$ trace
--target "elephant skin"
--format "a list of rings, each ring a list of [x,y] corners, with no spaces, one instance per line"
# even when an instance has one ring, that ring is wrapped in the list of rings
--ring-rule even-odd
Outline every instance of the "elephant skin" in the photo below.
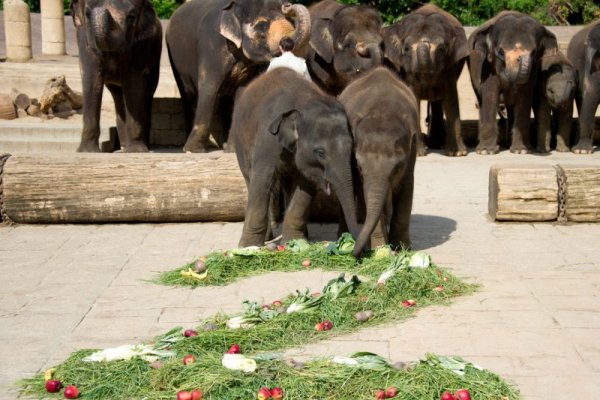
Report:
[[[359,255],[367,244],[377,225],[385,241],[395,247],[410,247],[410,219],[412,207],[414,180],[414,168],[417,151],[416,139],[419,133],[419,124],[416,98],[410,88],[397,78],[394,73],[383,67],[378,67],[352,82],[342,93],[339,98],[346,109],[354,137],[355,155],[360,176],[354,180],[362,182],[362,189],[365,199],[356,203],[367,210],[358,210],[365,215],[365,222],[355,246],[354,254]]]
[[[541,61],[541,70],[534,96],[534,107],[536,139],[534,144],[538,153],[549,153],[553,134],[551,126],[555,124],[556,150],[560,152],[569,152],[573,110],[573,102],[577,85],[577,71],[565,56],[560,51],[555,54],[543,57]]]
[[[248,188],[248,200],[240,246],[263,245],[267,234],[269,207],[273,196],[278,196],[281,187],[289,199],[283,222],[282,241],[304,237],[311,203],[318,189],[322,189],[329,195],[332,188],[339,200],[351,233],[356,237],[357,227],[351,166],[351,160],[353,144],[348,122],[343,106],[334,98],[324,93],[314,84],[288,68],[276,68],[259,77],[240,93],[234,107],[230,135],[235,145],[238,162]]]
[[[113,97],[117,119],[117,129],[125,152],[147,152],[151,120],[152,99],[158,83],[162,38],[162,30],[160,22],[149,0],[73,0],[70,5],[76,31],[82,80],[83,108],[83,130],[78,152],[99,152],[100,116],[103,87],[105,85]]]
[[[457,87],[457,82],[469,52],[466,35],[463,27],[455,17],[434,5],[427,4],[406,16],[396,23],[383,29],[385,48],[385,59],[392,65],[399,75],[412,89],[419,103],[426,99],[430,105],[428,141],[429,147],[443,148],[448,156],[463,156],[468,153],[462,137]],[[425,155],[426,151],[420,134],[418,140],[418,155]],[[448,125],[444,128],[444,113]]]
[[[323,0],[309,7],[312,26],[309,49],[307,56],[307,65],[313,79],[322,89],[333,95],[338,95],[349,82],[362,73],[382,64],[383,58],[383,39],[381,34],[382,20],[378,11],[370,7],[344,5],[332,0]]]
[[[477,154],[496,154],[499,150],[496,117],[500,102],[505,104],[508,116],[508,125],[511,132],[510,152],[524,154],[530,152],[529,135],[530,115],[541,58],[558,52],[556,37],[537,21],[528,15],[511,11],[504,11],[482,25],[471,34],[468,41],[470,54],[467,60],[472,84],[479,103],[479,135],[476,150]]]
[[[600,20],[594,22],[578,32],[572,38],[568,46],[567,57],[578,71],[579,81],[575,97],[579,115],[579,121],[577,141],[572,148],[573,152],[579,154],[590,154],[593,150],[594,117],[600,101]]]
[[[306,48],[310,33],[310,18],[306,7],[276,0],[201,0],[184,3],[173,15],[166,32],[166,39],[170,60],[182,101],[186,129],[189,135],[184,148],[185,152],[206,152],[210,146],[210,134],[220,146],[226,145],[233,100],[238,88],[246,84],[265,70],[271,58],[279,54],[278,41],[284,36],[291,36],[300,52]],[[288,18],[295,21],[294,25]]]

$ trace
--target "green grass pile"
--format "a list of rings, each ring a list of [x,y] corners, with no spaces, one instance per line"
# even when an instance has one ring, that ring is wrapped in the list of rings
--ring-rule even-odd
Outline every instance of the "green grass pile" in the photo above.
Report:
[[[347,281],[355,273],[362,281],[351,294],[334,299],[326,295],[318,308],[310,312],[287,313],[283,310],[295,300],[295,293],[281,299],[280,313],[273,318],[247,329],[228,329],[225,322],[233,315],[218,314],[201,322],[197,328],[199,336],[183,338],[183,328],[177,328],[156,339],[154,343],[164,343],[163,337],[174,338],[169,347],[177,355],[163,360],[160,369],[152,368],[148,362],[135,358],[127,361],[95,362],[81,361],[94,350],[84,350],[73,353],[69,359],[56,367],[55,377],[64,383],[77,385],[83,399],[174,399],[178,390],[201,389],[207,399],[253,399],[261,386],[282,386],[288,399],[373,399],[376,388],[394,385],[399,391],[398,399],[437,399],[444,390],[469,389],[474,399],[518,399],[517,392],[493,373],[468,366],[463,377],[433,363],[419,363],[409,371],[387,368],[382,371],[363,370],[331,363],[327,360],[314,360],[301,369],[293,368],[281,360],[281,354],[287,349],[353,332],[387,322],[400,321],[414,314],[415,310],[429,305],[446,303],[453,297],[470,293],[476,289],[433,264],[426,268],[402,267],[383,284],[377,284],[378,277],[392,265],[396,257],[411,256],[408,251],[397,256],[385,252],[358,260],[349,255],[330,255],[321,243],[297,252],[261,250],[250,256],[234,256],[218,252],[207,255],[208,276],[204,281],[182,276],[180,271],[193,267],[193,263],[161,276],[159,282],[175,285],[224,285],[241,277],[272,271],[288,271],[303,270],[302,261],[310,259],[312,268],[345,271]],[[232,344],[238,344],[245,355],[260,358],[255,373],[232,371],[221,366],[222,357]],[[21,382],[24,392],[37,398],[46,396],[43,374]],[[367,310],[373,311],[373,317],[365,322],[357,321],[355,313]],[[334,327],[328,331],[317,331],[314,325],[325,320],[331,321]],[[181,360],[190,353],[198,360],[186,367]],[[416,306],[407,308],[403,302],[409,299],[416,300]]]

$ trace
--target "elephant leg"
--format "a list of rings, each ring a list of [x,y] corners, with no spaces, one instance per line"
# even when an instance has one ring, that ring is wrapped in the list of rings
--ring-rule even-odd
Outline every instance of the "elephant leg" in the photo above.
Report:
[[[428,104],[429,123],[428,128],[427,141],[427,145],[429,148],[433,148],[440,149],[444,144],[444,121],[443,119],[444,115],[441,101],[429,101]]]
[[[149,134],[151,117],[152,97],[153,93],[150,92],[149,83],[146,76],[140,75],[127,78],[123,88],[127,118],[126,117],[127,134],[127,141],[125,145],[125,152],[149,152],[146,139]]]
[[[447,119],[444,149],[447,156],[467,156],[467,150],[463,140],[459,106],[458,94],[456,85],[456,81],[447,83],[446,88],[445,95],[442,101],[443,109]]]
[[[519,96],[518,96],[514,106],[512,106],[513,118],[514,119],[511,130],[511,142],[510,151],[513,153],[522,154],[526,154],[531,152],[529,145],[529,129],[530,127],[531,101],[532,88],[526,87]],[[508,105],[509,110],[512,108]]]
[[[310,212],[310,206],[316,193],[316,188],[314,185],[304,178],[300,178],[300,180],[296,186],[288,207],[287,207],[283,223],[282,242],[286,242],[291,239],[306,238],[306,226]]]
[[[82,62],[82,79],[83,113],[83,128],[81,140],[77,152],[100,152],[99,142],[100,130],[100,118],[101,106],[104,82],[99,64],[88,59]]]
[[[396,248],[401,247],[410,248],[412,244],[410,237],[410,225],[414,188],[414,169],[416,158],[413,150],[409,162],[405,170],[404,176],[399,185],[395,187],[392,193],[392,214],[390,224],[389,243]]]
[[[263,246],[266,237],[268,225],[268,218],[270,199],[274,173],[274,168],[266,167],[262,168],[254,168],[250,175],[248,191],[248,198],[242,235],[239,244],[240,247],[254,246]]]
[[[124,150],[125,146],[127,142],[126,121],[126,115],[125,104],[123,96],[123,92],[121,87],[114,85],[106,85],[111,94],[115,105],[116,118],[118,138],[120,143],[121,150]]]
[[[556,151],[561,152],[568,152],[570,149],[570,140],[572,129],[572,125],[573,105],[571,102],[568,106],[563,109],[556,111],[558,115],[558,126],[556,138]]]
[[[592,90],[588,90],[582,101],[579,117],[579,132],[576,144],[573,146],[572,151],[577,154],[588,154],[592,152],[593,146],[593,137],[595,113],[600,99],[600,90],[596,93],[592,93]]]
[[[546,99],[542,97],[536,106],[535,118],[536,126],[536,152],[541,153],[548,153],[550,150],[551,128],[551,115],[552,111],[550,106]]]
[[[495,154],[499,151],[498,138],[498,129],[496,121],[496,115],[498,107],[499,95],[499,84],[496,77],[491,76],[482,83],[481,88],[481,98],[479,116],[479,123],[478,144],[476,148],[477,154],[487,155],[488,154]]]

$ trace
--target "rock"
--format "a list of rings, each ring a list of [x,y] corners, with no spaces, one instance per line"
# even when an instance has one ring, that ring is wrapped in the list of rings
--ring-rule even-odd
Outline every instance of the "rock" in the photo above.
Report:
[[[12,100],[8,94],[0,94],[0,119],[4,119],[11,120],[17,118],[17,113],[14,104]]]

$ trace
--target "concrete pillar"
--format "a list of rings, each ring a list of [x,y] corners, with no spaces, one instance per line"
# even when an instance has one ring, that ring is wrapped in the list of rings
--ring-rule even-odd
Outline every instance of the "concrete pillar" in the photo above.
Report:
[[[28,6],[23,0],[4,0],[4,20],[6,44],[7,60],[13,62],[25,62],[32,59],[30,11]]]
[[[41,0],[41,27],[42,49],[42,54],[49,55],[62,55],[66,54],[63,2],[62,0]]]

